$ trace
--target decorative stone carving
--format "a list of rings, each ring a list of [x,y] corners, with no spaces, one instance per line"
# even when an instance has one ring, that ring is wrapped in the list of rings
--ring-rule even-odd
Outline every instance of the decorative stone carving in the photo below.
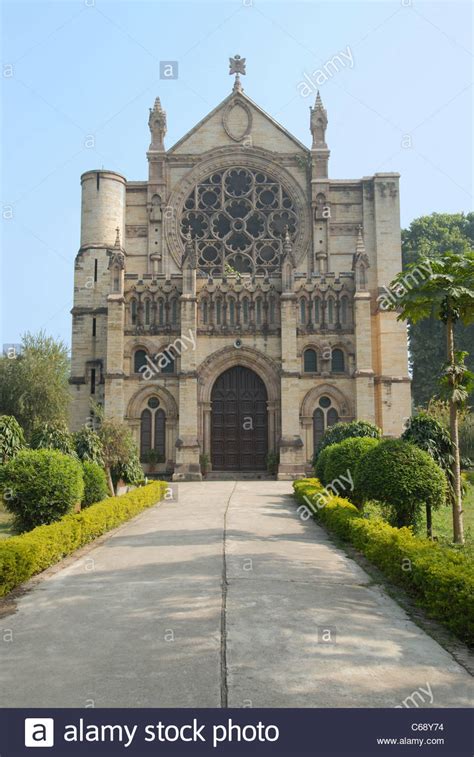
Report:
[[[244,100],[240,98],[234,98],[228,104],[223,114],[222,121],[223,127],[228,136],[234,141],[240,142],[246,138],[250,134],[252,127],[252,113],[250,108]]]
[[[148,231],[147,226],[143,225],[126,225],[126,238],[140,238],[148,236]]]

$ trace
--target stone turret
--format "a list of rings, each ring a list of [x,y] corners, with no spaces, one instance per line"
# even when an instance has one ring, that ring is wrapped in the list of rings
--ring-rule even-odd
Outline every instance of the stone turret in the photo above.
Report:
[[[328,123],[327,113],[322,101],[318,90],[314,107],[310,109],[310,130],[313,138],[311,151],[313,167],[313,176],[316,178],[328,178],[328,163],[330,152],[326,143],[326,131]]]

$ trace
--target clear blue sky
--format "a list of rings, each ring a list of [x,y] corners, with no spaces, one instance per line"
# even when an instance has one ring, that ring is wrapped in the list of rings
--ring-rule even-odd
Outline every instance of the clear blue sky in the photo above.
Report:
[[[69,343],[74,260],[79,244],[80,204],[80,173],[101,166],[121,172],[134,181],[147,176],[148,109],[158,94],[168,114],[167,147],[171,145],[229,93],[233,80],[228,74],[228,57],[237,53],[247,58],[246,93],[304,143],[309,145],[308,108],[314,97],[302,98],[297,88],[305,73],[310,75],[330,58],[349,47],[353,61],[319,88],[329,116],[330,177],[355,178],[377,172],[398,170],[401,174],[402,226],[407,226],[413,218],[427,213],[470,211],[472,203],[472,91],[471,4],[465,3],[400,2],[275,2],[260,0],[231,0],[216,2],[106,2],[99,0],[25,3],[17,0],[3,4],[3,146],[2,201],[3,206],[2,343],[18,342],[22,332],[43,329]],[[159,60],[179,61],[179,79],[167,82],[159,79]],[[88,147],[88,134],[93,136],[95,148]]]

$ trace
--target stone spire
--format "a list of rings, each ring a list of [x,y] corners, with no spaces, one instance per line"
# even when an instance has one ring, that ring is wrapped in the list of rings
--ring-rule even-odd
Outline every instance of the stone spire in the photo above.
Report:
[[[325,137],[328,121],[326,109],[324,108],[320,94],[318,89],[314,107],[310,109],[310,128],[313,139],[312,149],[327,148]]]
[[[365,254],[365,246],[363,236],[362,227],[363,226],[359,225],[358,230],[358,236],[356,244],[356,258],[358,258]]]
[[[115,248],[119,248],[121,247],[120,238],[120,231],[119,227],[116,227],[116,237],[114,245]]]
[[[155,101],[153,109],[149,108],[149,119],[148,123],[151,135],[151,139],[150,150],[155,151],[164,151],[164,137],[166,134],[167,128],[166,113],[161,104],[160,99],[158,96]]]
[[[367,270],[370,266],[368,256],[365,249],[362,226],[359,225],[355,252],[353,256],[352,270],[354,271],[356,291],[365,291],[367,284]]]

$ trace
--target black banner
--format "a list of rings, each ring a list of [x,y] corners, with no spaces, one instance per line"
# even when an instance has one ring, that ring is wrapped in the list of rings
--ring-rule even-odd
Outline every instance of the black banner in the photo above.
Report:
[[[277,757],[309,756],[318,757],[334,756],[411,755],[442,757],[473,757],[473,719],[471,709],[349,709],[131,709],[10,709],[0,711],[0,757],[18,757],[32,754],[30,750],[39,747],[48,750],[42,754],[64,757],[77,755],[145,757],[155,755],[175,757],[182,755],[257,755]]]

